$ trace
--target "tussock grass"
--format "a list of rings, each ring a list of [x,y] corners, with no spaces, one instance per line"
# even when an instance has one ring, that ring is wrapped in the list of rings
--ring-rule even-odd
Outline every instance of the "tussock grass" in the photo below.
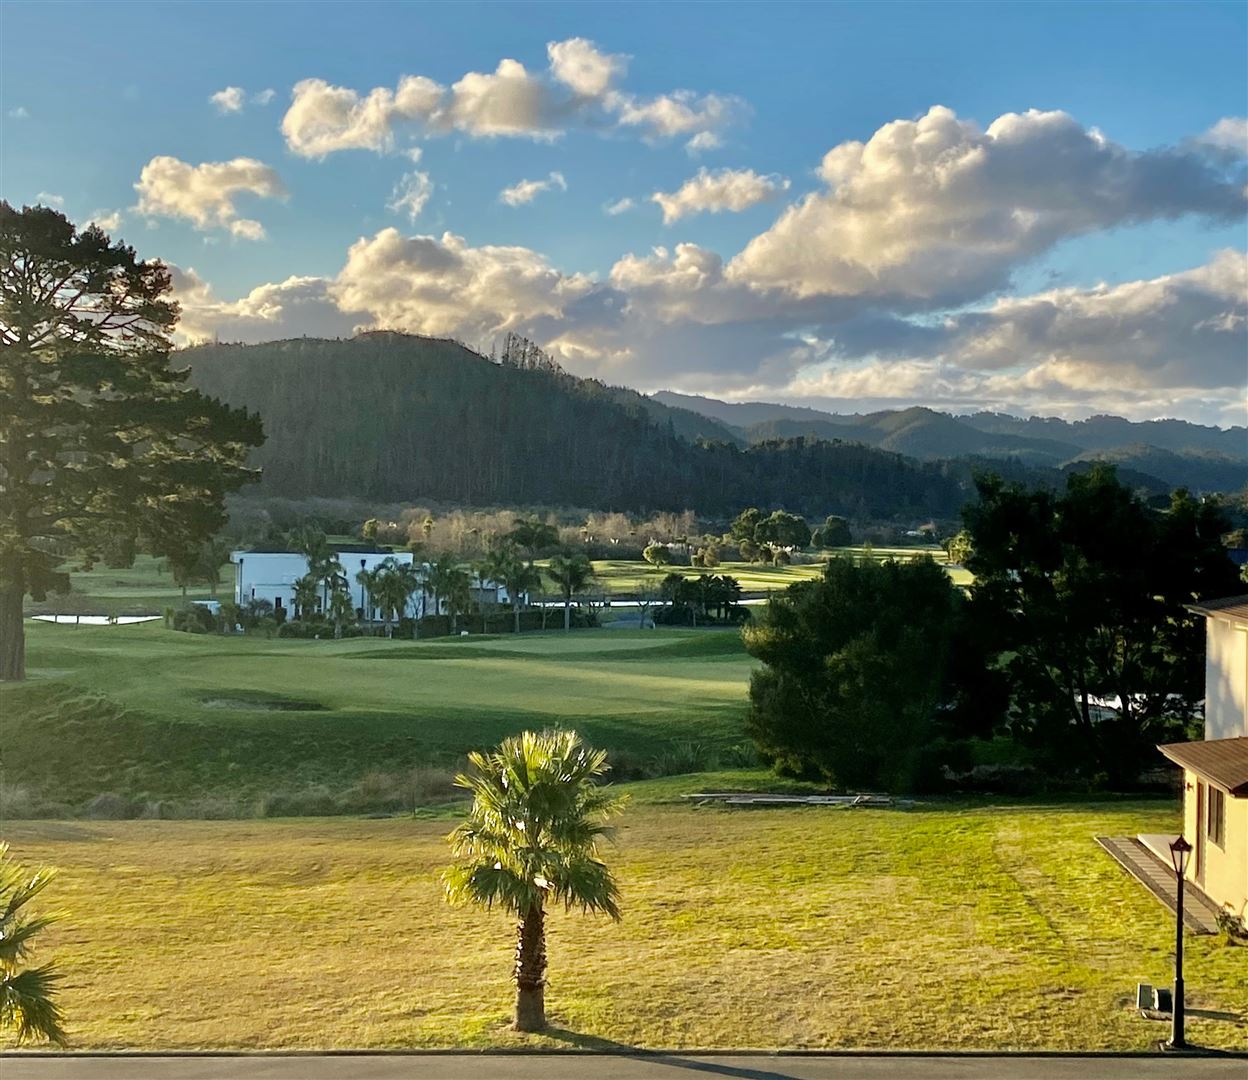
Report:
[[[507,1031],[512,928],[502,916],[449,908],[442,901],[438,875],[447,860],[446,820],[10,823],[5,830],[19,858],[61,866],[55,899],[70,915],[47,935],[46,955],[58,957],[68,973],[64,1003],[78,1048],[591,1045],[600,1040],[631,1046],[1146,1049],[1166,1033],[1131,1009],[1136,981],[1163,982],[1171,969],[1172,923],[1166,912],[1095,846],[1093,835],[1173,828],[1178,814],[1169,802],[929,807],[905,811],[840,811],[811,808],[753,811],[647,805],[647,800],[721,784],[722,778],[696,776],[641,784],[609,857],[622,882],[625,918],[620,925],[558,912],[551,917],[549,1010],[559,1035],[530,1039]],[[1210,937],[1188,938],[1189,1037],[1201,1045],[1242,1048],[1248,1041],[1248,952]],[[1200,1010],[1239,1014],[1240,1022],[1208,1019]]]

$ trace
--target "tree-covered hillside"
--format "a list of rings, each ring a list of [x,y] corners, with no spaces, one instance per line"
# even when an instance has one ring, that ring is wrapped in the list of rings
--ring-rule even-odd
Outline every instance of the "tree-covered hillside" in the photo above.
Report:
[[[376,332],[348,340],[299,339],[250,346],[205,344],[180,353],[198,389],[260,413],[268,440],[252,459],[264,468],[263,492],[285,496],[351,496],[387,501],[430,498],[472,505],[554,504],[625,510],[682,509],[728,513],[750,504],[781,505],[809,515],[841,514],[861,518],[955,516],[968,490],[969,469],[916,461],[861,445],[800,439],[771,441],[743,449],[724,438],[694,439],[701,429],[690,413],[553,369],[494,362],[454,342]]]

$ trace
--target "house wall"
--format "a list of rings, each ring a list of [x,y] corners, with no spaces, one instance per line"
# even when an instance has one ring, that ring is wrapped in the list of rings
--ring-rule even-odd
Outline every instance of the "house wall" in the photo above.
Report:
[[[1206,617],[1205,740],[1248,736],[1248,630],[1227,619],[1216,617]]]
[[[279,599],[288,613],[293,613],[294,583],[307,573],[308,565],[305,557],[296,553],[263,553],[236,551],[231,554],[235,574],[234,599],[241,606],[253,599],[263,599],[276,606]],[[360,570],[371,570],[387,558],[410,565],[414,561],[411,553],[380,552],[376,553],[338,552],[338,558],[343,567],[354,608],[363,609],[367,601],[364,588],[355,579]],[[473,578],[472,597],[477,604],[510,606],[510,599],[505,588],[492,582]],[[434,613],[432,598],[418,591],[411,597],[405,615],[415,618]],[[445,602],[440,600],[438,614],[445,614],[447,610]]]
[[[1229,909],[1243,919],[1248,920],[1248,797],[1226,796],[1225,842],[1221,847],[1204,838],[1203,844],[1197,843],[1198,835],[1204,835],[1206,820],[1197,821],[1197,783],[1209,784],[1197,774],[1185,769],[1184,835],[1199,848],[1203,848],[1205,861],[1202,890],[1218,905]],[[1201,880],[1195,852],[1189,864],[1187,878],[1193,882]]]

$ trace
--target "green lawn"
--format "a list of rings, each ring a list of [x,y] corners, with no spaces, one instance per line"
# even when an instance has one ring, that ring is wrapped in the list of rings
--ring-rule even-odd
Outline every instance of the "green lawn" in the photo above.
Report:
[[[8,813],[71,812],[102,792],[144,802],[209,798],[244,801],[312,792],[315,798],[269,812],[329,812],[324,802],[365,781],[374,787],[378,805],[405,800],[410,771],[420,765],[454,766],[464,752],[530,726],[573,725],[593,743],[615,751],[625,776],[682,742],[727,748],[741,741],[750,662],[736,633],[670,630],[554,632],[418,642],[364,638],[322,642],[177,633],[158,623],[135,626],[77,627],[27,622],[29,682],[0,687],[0,728]],[[341,807],[364,809],[370,800],[362,794]]]
[[[18,856],[58,864],[63,874],[43,896],[69,914],[46,938],[39,956],[58,958],[66,973],[64,1004],[77,1048],[537,1046],[1151,1049],[1167,1032],[1132,1009],[1135,982],[1165,983],[1171,970],[1172,922],[1167,913],[1095,846],[1093,836],[1177,827],[1170,801],[1052,806],[957,806],[861,811],[816,808],[741,810],[651,804],[648,799],[716,785],[715,779],[693,776],[639,785],[609,858],[622,883],[624,920],[619,924],[558,912],[551,916],[549,1012],[557,1031],[547,1038],[523,1038],[506,1030],[514,928],[503,915],[446,907],[437,877],[447,861],[447,821],[318,819],[234,822],[16,822],[4,828]],[[1188,1037],[1199,1044],[1228,1048],[1248,1045],[1248,950],[1188,936]]]

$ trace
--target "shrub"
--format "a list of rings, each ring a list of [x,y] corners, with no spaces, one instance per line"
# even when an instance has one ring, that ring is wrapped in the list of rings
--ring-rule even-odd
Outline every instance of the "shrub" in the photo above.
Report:
[[[206,606],[198,604],[189,604],[176,610],[173,615],[172,626],[174,630],[199,634],[208,633],[216,631],[218,626],[216,617]]]

